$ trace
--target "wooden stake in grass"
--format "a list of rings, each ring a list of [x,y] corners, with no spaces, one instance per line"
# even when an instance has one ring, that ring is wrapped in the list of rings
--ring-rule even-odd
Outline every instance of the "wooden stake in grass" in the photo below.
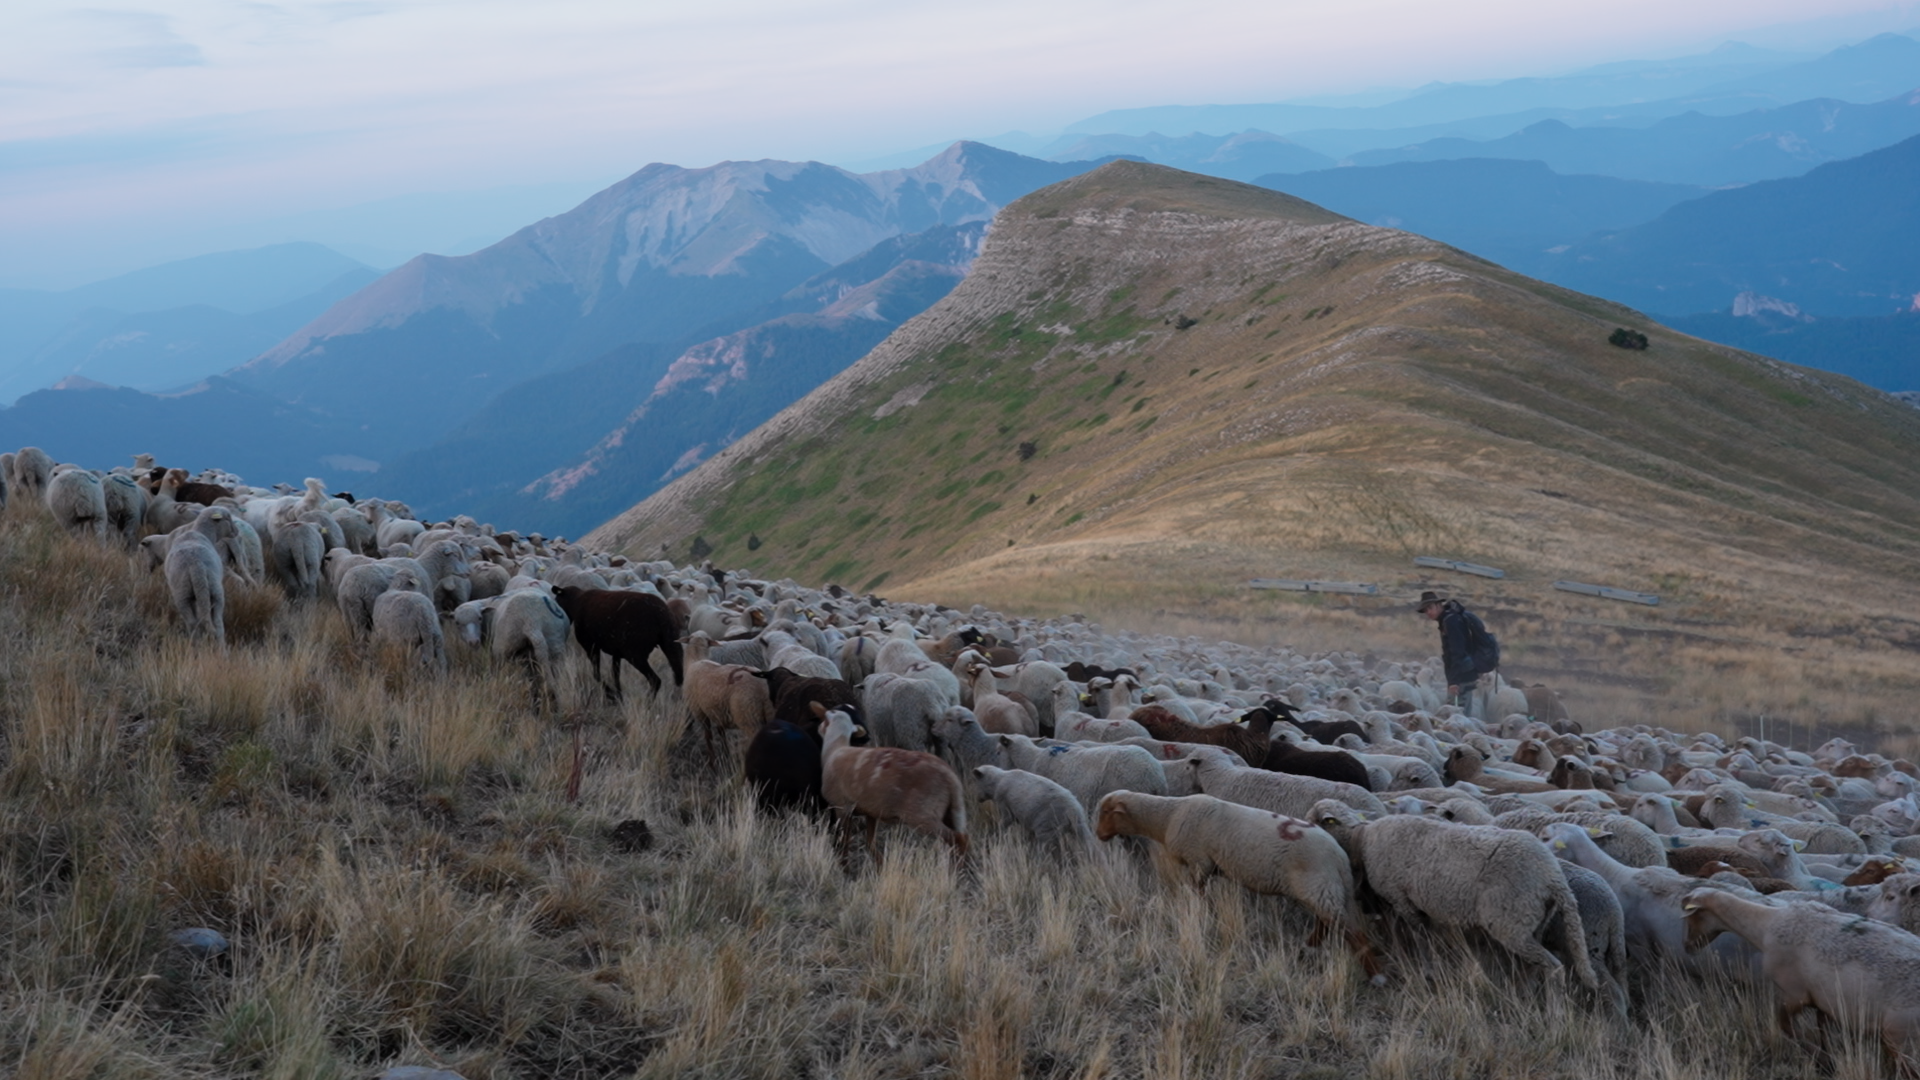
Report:
[[[566,789],[566,798],[568,803],[578,803],[584,764],[584,753],[580,727],[577,723],[573,726],[572,759]]]

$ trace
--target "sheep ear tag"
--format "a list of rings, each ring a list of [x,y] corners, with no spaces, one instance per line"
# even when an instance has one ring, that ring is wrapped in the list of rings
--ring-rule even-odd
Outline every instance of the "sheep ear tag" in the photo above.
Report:
[[[1604,830],[1598,827],[1589,826],[1586,830],[1587,834],[1594,839],[1599,839],[1608,835]]]

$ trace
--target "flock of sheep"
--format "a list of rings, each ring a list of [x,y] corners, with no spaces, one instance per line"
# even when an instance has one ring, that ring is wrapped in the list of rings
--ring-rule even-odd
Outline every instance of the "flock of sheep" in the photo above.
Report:
[[[355,638],[405,650],[430,670],[447,665],[446,635],[526,666],[535,694],[549,694],[570,635],[584,649],[606,694],[618,697],[623,662],[662,689],[651,655],[661,653],[717,770],[742,775],[762,802],[865,823],[867,851],[878,861],[877,825],[900,822],[945,842],[963,863],[980,805],[1073,858],[1123,848],[1200,887],[1214,875],[1297,902],[1318,921],[1310,945],[1336,936],[1380,983],[1392,969],[1380,945],[1387,927],[1447,926],[1479,935],[1559,984],[1567,971],[1604,1007],[1627,1013],[1632,969],[1673,965],[1710,977],[1771,981],[1784,1030],[1810,1005],[1821,1022],[1858,1023],[1909,1071],[1920,1051],[1920,883],[1902,860],[1920,854],[1920,770],[1835,739],[1809,753],[1754,738],[1729,741],[1638,724],[1585,732],[1544,688],[1496,687],[1471,714],[1442,703],[1438,660],[1406,664],[1106,632],[1076,619],[1039,621],[884,600],[599,553],[460,519],[429,525],[400,504],[328,493],[318,480],[301,490],[248,488],[234,477],[161,468],[143,454],[132,468],[97,474],[28,449],[0,456],[0,498],[40,502],[67,529],[144,554],[163,573],[185,632],[221,644],[225,581],[275,582],[296,600],[333,599]]]

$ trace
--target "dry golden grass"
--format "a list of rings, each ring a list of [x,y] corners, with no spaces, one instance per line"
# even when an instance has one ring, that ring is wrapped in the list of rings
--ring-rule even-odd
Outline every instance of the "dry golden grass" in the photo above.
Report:
[[[126,559],[53,534],[45,519],[16,512],[0,523],[0,935],[0,1074],[29,1078],[363,1078],[389,1062],[448,1064],[469,1077],[1384,1077],[1810,1077],[1830,1074],[1772,1029],[1767,991],[1670,972],[1642,972],[1631,1023],[1549,989],[1472,943],[1408,932],[1389,946],[1394,982],[1374,989],[1345,952],[1305,947],[1310,921],[1293,906],[1218,882],[1201,895],[1113,852],[1070,866],[1030,850],[1018,833],[981,825],[969,871],[917,836],[889,833],[887,866],[845,873],[825,832],[805,817],[769,818],[708,771],[676,697],[604,707],[575,662],[552,715],[535,712],[517,675],[462,653],[442,680],[384,670],[350,648],[331,609],[283,606],[226,651],[181,642]],[[168,932],[198,925],[230,936],[228,955],[201,963],[168,946]],[[1846,1042],[1832,1076],[1876,1075],[1872,1048]],[[634,818],[648,822],[652,846],[628,851],[610,829]],[[577,742],[585,764],[578,802],[565,798]],[[1330,627],[1361,617],[1328,611]]]

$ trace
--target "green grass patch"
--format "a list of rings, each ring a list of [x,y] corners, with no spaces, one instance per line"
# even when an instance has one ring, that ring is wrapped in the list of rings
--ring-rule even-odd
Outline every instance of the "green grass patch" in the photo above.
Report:
[[[977,505],[969,512],[965,519],[965,523],[972,523],[988,514],[996,511],[1002,507],[1002,503],[992,500],[988,500]]]

